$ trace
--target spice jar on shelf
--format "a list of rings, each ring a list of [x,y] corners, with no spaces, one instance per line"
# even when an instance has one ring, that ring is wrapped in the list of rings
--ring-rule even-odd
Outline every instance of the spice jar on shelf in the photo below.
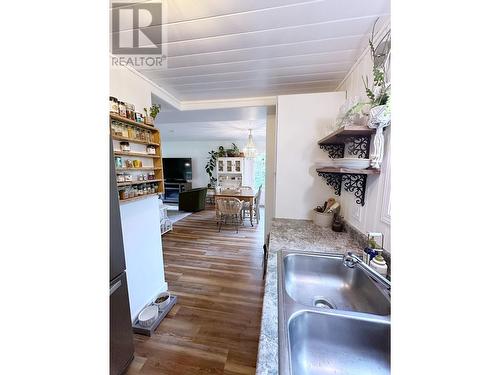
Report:
[[[109,99],[109,103],[110,109],[109,107],[110,113],[119,114],[118,102],[117,98],[110,96]]]
[[[156,154],[156,150],[155,146],[151,145],[148,145],[146,149],[147,154],[153,155]]]
[[[127,130],[128,138],[132,139],[136,139],[136,136],[134,127],[133,127],[129,125],[127,125]]]
[[[126,116],[128,119],[135,120],[135,106],[129,103],[125,103],[126,111]]]
[[[123,189],[119,191],[119,194],[120,200],[128,199],[129,198],[129,194],[127,189]]]
[[[154,180],[155,178],[155,173],[153,172],[149,172],[148,175],[148,180]]]
[[[121,182],[125,182],[125,178],[123,173],[118,173],[116,177],[116,181],[119,183]]]
[[[142,113],[136,112],[135,113],[135,121],[139,123],[143,123],[144,121]]]
[[[119,114],[120,116],[125,117],[126,117],[127,114],[126,107],[125,103],[120,101],[118,104]]]
[[[125,182],[132,182],[132,175],[128,173],[126,173],[125,172],[124,177]]]
[[[139,174],[138,177],[138,181],[143,181],[144,179],[142,174]]]
[[[121,151],[128,152],[130,151],[130,146],[129,142],[125,141],[121,142],[120,143],[120,147]]]
[[[115,168],[121,168],[123,167],[122,158],[120,157],[115,157]]]
[[[133,164],[132,160],[128,159],[126,159],[125,162],[125,167],[128,168],[133,168]]]
[[[133,167],[136,168],[140,168],[141,166],[141,161],[137,159],[133,160]]]

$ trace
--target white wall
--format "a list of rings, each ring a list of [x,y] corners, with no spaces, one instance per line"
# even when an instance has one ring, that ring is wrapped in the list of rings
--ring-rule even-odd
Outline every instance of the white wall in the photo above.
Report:
[[[384,233],[385,241],[385,248],[390,251],[390,142],[390,136],[391,130],[389,126],[384,132],[385,138],[385,153],[380,176],[368,176],[367,183],[367,190],[365,196],[365,206],[362,207],[355,202],[352,194],[342,191],[341,199],[342,213],[347,221],[363,233],[375,231]],[[345,90],[348,97],[358,96],[363,100],[367,100],[362,77],[367,76],[371,79],[373,66],[369,50],[366,48],[364,52],[352,68],[344,80],[338,88],[338,90]],[[384,33],[388,29],[389,25],[385,25],[379,34]]]
[[[167,141],[162,141],[162,151],[163,157],[181,157],[192,158],[192,172],[193,177],[192,184],[193,188],[200,187],[206,187],[209,181],[209,177],[205,170],[205,166],[208,160],[208,152],[212,150],[217,150],[220,145],[226,148],[231,148],[232,140],[224,141]],[[265,143],[261,142],[255,142],[257,149],[259,153],[265,152]],[[246,141],[233,141],[242,151],[245,146]]]
[[[315,162],[328,161],[328,154],[320,149],[317,142],[326,135],[336,116],[339,108],[345,100],[345,92],[328,92],[320,93],[278,96],[277,109],[276,195],[276,210],[275,217],[280,218],[303,219],[311,219],[313,208],[321,204],[333,195],[333,191],[315,171]]]
[[[158,201],[154,196],[140,200],[121,204],[120,209],[126,264],[127,280],[132,321],[137,316],[141,309],[153,299],[158,292],[168,288],[164,278],[163,255],[159,222],[159,212]],[[136,109],[151,106],[151,93],[156,90],[150,83],[128,69],[123,67],[119,68],[115,67],[110,70],[110,95],[135,105]]]
[[[268,107],[266,127],[266,168],[265,191],[265,200],[266,204],[265,215],[265,230],[264,232],[265,238],[270,231],[273,217],[275,217],[276,177],[276,107]]]

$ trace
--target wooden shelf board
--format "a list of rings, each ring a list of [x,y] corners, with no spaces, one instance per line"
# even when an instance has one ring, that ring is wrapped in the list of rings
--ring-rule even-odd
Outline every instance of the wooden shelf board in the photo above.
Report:
[[[110,113],[110,115],[111,119],[142,128],[158,132],[159,131],[157,128],[141,123],[131,120],[125,117],[120,116],[112,113]]]
[[[145,170],[149,170],[151,171],[156,170],[160,170],[163,168],[157,167],[145,167],[135,168],[131,167],[133,168],[116,168],[116,172],[127,171],[131,171],[138,170],[136,171]]]
[[[125,199],[121,199],[120,198],[119,203],[126,203],[135,201],[150,197],[151,196],[159,195],[161,193],[150,193],[152,194],[148,194],[131,198]]]
[[[373,175],[380,174],[380,170],[378,169],[353,169],[345,168],[327,167],[323,167],[325,168],[320,168],[316,169],[317,172],[330,173],[352,174],[360,174]]]
[[[144,140],[131,139],[127,137],[123,137],[114,135],[112,135],[112,139],[120,141],[124,141],[133,143],[142,144],[148,145],[159,146],[159,143],[143,141]]]
[[[340,128],[318,141],[318,145],[340,142],[340,137],[349,136],[362,136],[369,135],[373,134],[377,130],[366,127],[368,126],[356,125],[347,125]]]
[[[144,184],[147,183],[161,182],[164,180],[159,179],[156,179],[152,180],[135,181],[127,182],[117,182],[117,186],[120,187],[127,186]]]
[[[161,158],[161,156],[159,155],[155,155],[143,153],[135,152],[129,152],[117,150],[114,150],[114,154],[116,155],[123,156],[132,156],[150,158]]]

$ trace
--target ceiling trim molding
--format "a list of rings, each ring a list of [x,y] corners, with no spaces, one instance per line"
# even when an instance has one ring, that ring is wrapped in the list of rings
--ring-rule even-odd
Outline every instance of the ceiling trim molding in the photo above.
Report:
[[[181,101],[181,110],[193,110],[210,109],[233,108],[243,107],[262,106],[272,106],[276,105],[277,101],[277,96],[268,96],[264,97],[252,97],[229,99],[200,100],[188,101]]]
[[[141,73],[132,67],[128,66],[124,66],[137,76],[139,78],[143,80],[155,90],[150,91],[180,111],[191,110],[213,109],[246,107],[257,106],[274,106],[277,102],[277,96],[253,97],[248,97],[229,99],[194,100],[192,101],[182,101],[176,97],[170,92],[161,87],[146,77]]]

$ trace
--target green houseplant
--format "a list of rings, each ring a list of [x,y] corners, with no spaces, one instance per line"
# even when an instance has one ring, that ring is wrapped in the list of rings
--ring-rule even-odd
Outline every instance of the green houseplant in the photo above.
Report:
[[[161,109],[161,105],[157,104],[153,104],[150,108],[149,111],[149,115],[148,113],[148,109],[146,108],[144,108],[145,116],[144,123],[150,125],[154,125],[154,122]]]
[[[214,176],[214,170],[216,166],[216,161],[218,157],[222,157],[226,156],[226,152],[223,146],[219,146],[218,150],[217,151],[213,150],[208,153],[209,157],[207,163],[205,167],[205,170],[209,177],[209,182],[208,187],[210,187],[214,186],[217,180]]]

